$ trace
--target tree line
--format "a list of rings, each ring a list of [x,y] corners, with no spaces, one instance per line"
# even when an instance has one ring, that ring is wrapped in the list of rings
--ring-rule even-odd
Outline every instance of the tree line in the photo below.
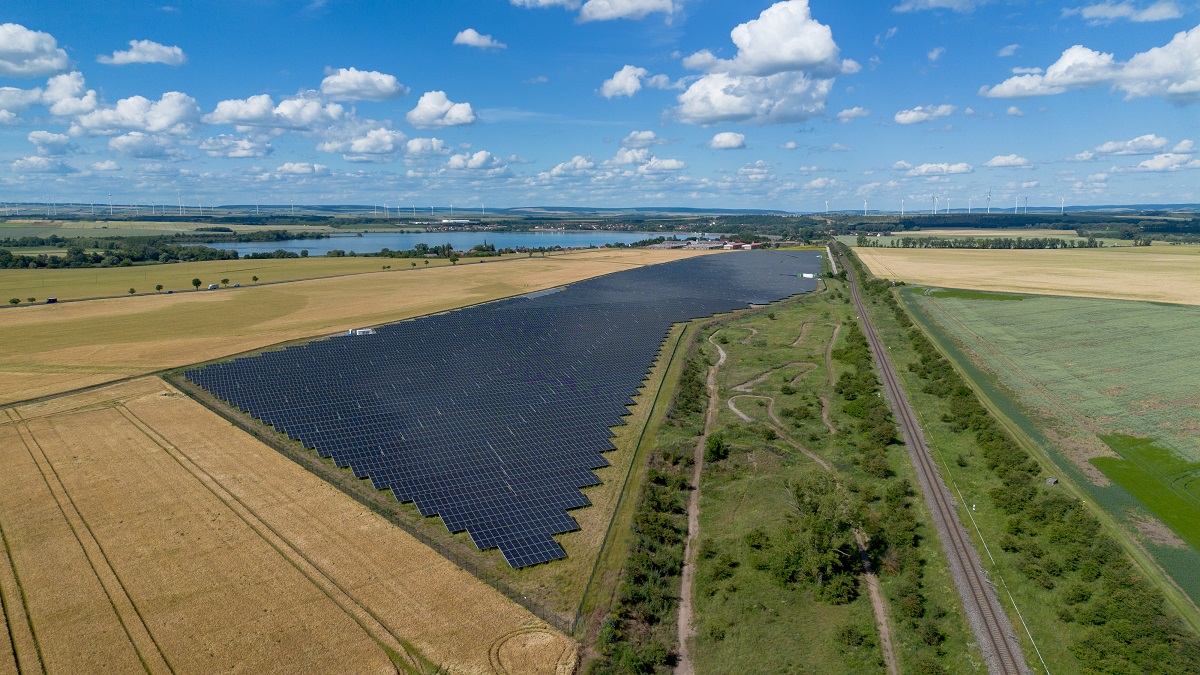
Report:
[[[983,237],[961,237],[905,236],[889,239],[888,247],[911,249],[921,248],[934,249],[999,249],[1003,250],[1026,249],[1059,249],[1100,248],[1104,246],[1104,242],[1093,237],[1082,240],[1066,240],[1061,238],[1043,237],[997,237],[993,238]],[[858,247],[880,247],[880,239],[861,235],[855,240]]]
[[[923,390],[943,401],[941,420],[954,433],[970,435],[986,466],[999,482],[987,492],[990,500],[1007,519],[999,545],[1025,577],[1045,591],[1044,601],[1054,606],[1060,624],[1071,625],[1069,649],[1087,672],[1200,673],[1200,639],[1166,611],[1164,595],[1146,580],[1123,549],[1076,498],[1057,490],[1046,489],[1040,466],[982,404],[976,393],[899,305],[887,280],[874,280],[863,287],[874,303],[890,310],[919,358],[908,367],[921,379]],[[859,262],[851,257],[862,279],[867,274]],[[964,466],[968,458],[958,457]]]

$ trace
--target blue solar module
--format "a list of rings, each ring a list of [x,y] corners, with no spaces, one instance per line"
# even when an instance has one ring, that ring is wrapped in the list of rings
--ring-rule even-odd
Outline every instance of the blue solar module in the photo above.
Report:
[[[620,426],[673,324],[778,300],[815,289],[815,281],[797,275],[820,272],[820,253],[752,251],[700,257],[612,274],[541,292],[383,326],[370,335],[341,336],[188,371],[185,377],[208,391],[383,489],[390,489],[400,502],[413,502],[423,516],[440,516],[450,532],[467,531],[480,551],[498,546],[510,566],[518,568],[566,557],[553,535],[579,529],[568,511],[591,504],[580,488],[600,484],[593,470],[609,465],[602,453],[613,449],[611,427]]]

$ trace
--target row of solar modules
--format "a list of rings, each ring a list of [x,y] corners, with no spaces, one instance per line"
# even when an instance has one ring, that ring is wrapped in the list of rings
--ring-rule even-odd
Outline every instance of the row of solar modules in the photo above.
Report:
[[[480,550],[498,546],[513,568],[564,557],[553,535],[579,528],[567,511],[591,503],[580,490],[599,482],[593,471],[609,464],[600,454],[612,450],[612,427],[620,426],[673,324],[776,300],[813,289],[813,281],[798,278],[799,273],[820,271],[820,255],[749,252],[705,257],[637,269],[579,282],[554,293],[523,296],[380,327],[374,335],[336,337],[188,372],[187,377],[214,394],[395,495],[402,502],[413,501],[422,515],[439,515],[451,533],[466,530]]]

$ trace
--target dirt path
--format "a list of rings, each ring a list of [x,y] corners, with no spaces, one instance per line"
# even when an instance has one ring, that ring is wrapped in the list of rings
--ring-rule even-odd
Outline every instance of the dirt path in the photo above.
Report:
[[[688,535],[685,547],[685,558],[683,568],[677,630],[679,642],[679,660],[674,671],[676,675],[694,675],[688,640],[694,634],[692,601],[699,530],[699,494],[706,440],[714,425],[719,405],[719,394],[716,382],[717,370],[725,363],[727,354],[714,339],[717,330],[707,339],[719,352],[719,360],[709,368],[706,381],[709,397],[703,433],[698,440],[694,454],[694,468],[688,506]]]
[[[827,396],[821,396],[820,399],[822,403],[822,420],[829,430],[831,435],[838,435],[838,430],[832,423],[830,419],[830,398]]]
[[[836,343],[837,338],[842,327],[842,324],[836,324],[832,335],[826,349],[825,356],[826,369],[828,374],[829,381],[829,385],[832,386],[836,385],[835,375],[832,363],[832,352]]]
[[[755,385],[759,384],[766,380],[769,376],[781,370],[795,366],[808,366],[815,367],[814,364],[802,361],[797,361],[780,366],[767,371],[761,375],[744,383],[731,387],[735,391],[750,393]],[[804,368],[801,373],[791,380],[792,384],[801,376],[809,370]]]
[[[743,345],[748,345],[751,339],[758,334],[758,330],[752,327],[748,327],[750,334],[739,343]]]
[[[804,341],[807,337],[812,325],[812,322],[806,322],[802,325],[800,335],[792,342],[790,346],[797,346]]]
[[[854,534],[860,559],[864,567],[864,574],[880,640],[881,648],[889,674],[895,675],[899,672],[894,648],[891,637],[886,605],[881,590],[878,577],[871,563],[866,547],[866,538],[860,530],[855,529]],[[836,476],[832,466],[822,458],[795,441],[785,432],[785,426],[775,413],[775,401],[773,397],[750,394],[745,394],[729,398],[727,406],[744,421],[754,421],[751,417],[740,410],[734,402],[739,399],[756,399],[768,401],[768,415],[773,423],[766,425],[775,431],[778,437],[815,462],[825,471]]]

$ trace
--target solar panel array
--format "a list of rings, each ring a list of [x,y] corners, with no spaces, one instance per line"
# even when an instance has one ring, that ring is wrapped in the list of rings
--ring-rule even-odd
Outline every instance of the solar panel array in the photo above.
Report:
[[[814,289],[815,280],[798,278],[801,272],[820,272],[819,252],[753,252],[702,257],[640,268],[575,283],[555,292],[541,292],[379,327],[373,335],[340,336],[188,371],[186,377],[206,390],[383,489],[390,489],[400,502],[413,502],[423,516],[439,515],[450,532],[467,531],[479,550],[498,547],[511,567],[518,568],[566,557],[552,535],[579,529],[568,511],[591,504],[580,488],[600,484],[593,470],[609,465],[602,453],[615,448],[610,439],[649,373],[672,324],[781,299]]]

